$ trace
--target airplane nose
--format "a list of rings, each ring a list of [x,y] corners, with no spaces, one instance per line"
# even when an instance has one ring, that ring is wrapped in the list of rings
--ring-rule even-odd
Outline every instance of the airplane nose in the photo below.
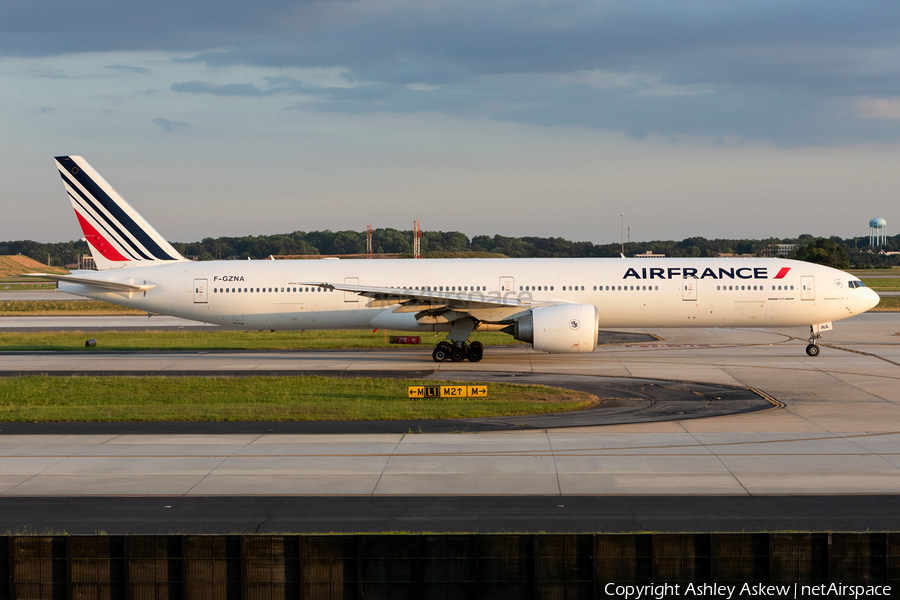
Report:
[[[867,299],[869,303],[867,310],[875,307],[879,303],[881,298],[876,292],[872,290],[867,288],[866,290],[867,294]]]

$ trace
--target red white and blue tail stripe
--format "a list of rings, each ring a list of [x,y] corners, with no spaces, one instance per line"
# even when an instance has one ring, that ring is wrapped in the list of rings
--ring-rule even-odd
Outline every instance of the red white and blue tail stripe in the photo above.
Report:
[[[80,156],[62,156],[55,159],[66,190],[97,266],[101,270],[125,267],[181,262],[186,260]]]

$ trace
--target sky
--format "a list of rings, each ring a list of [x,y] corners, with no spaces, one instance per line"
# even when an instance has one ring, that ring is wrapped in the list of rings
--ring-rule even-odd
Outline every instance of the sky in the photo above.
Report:
[[[417,217],[425,230],[457,230],[469,235],[544,236],[599,243],[620,241],[623,221],[634,241],[691,237],[748,238],[867,235],[870,217],[886,218],[890,235],[900,230],[900,4],[893,0],[848,1],[696,0],[671,1],[359,0],[320,1],[98,0],[74,5],[58,1],[0,0],[0,227],[0,240],[63,241],[82,237],[51,158],[68,154],[84,156],[158,231],[171,241],[317,230],[411,229]]]

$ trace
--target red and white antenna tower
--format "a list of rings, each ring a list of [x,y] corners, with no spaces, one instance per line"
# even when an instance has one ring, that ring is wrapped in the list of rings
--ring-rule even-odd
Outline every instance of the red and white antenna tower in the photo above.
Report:
[[[414,258],[417,259],[421,258],[420,245],[421,232],[420,225],[420,220],[416,219],[414,222],[414,239],[413,250]]]
[[[370,259],[372,258],[373,250],[372,241],[373,229],[370,223],[367,227],[367,258]]]

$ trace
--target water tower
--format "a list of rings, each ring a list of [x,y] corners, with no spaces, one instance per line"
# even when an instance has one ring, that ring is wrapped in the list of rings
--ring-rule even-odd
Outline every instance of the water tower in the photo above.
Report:
[[[869,246],[878,246],[886,243],[886,220],[882,218],[872,218],[869,223]]]

